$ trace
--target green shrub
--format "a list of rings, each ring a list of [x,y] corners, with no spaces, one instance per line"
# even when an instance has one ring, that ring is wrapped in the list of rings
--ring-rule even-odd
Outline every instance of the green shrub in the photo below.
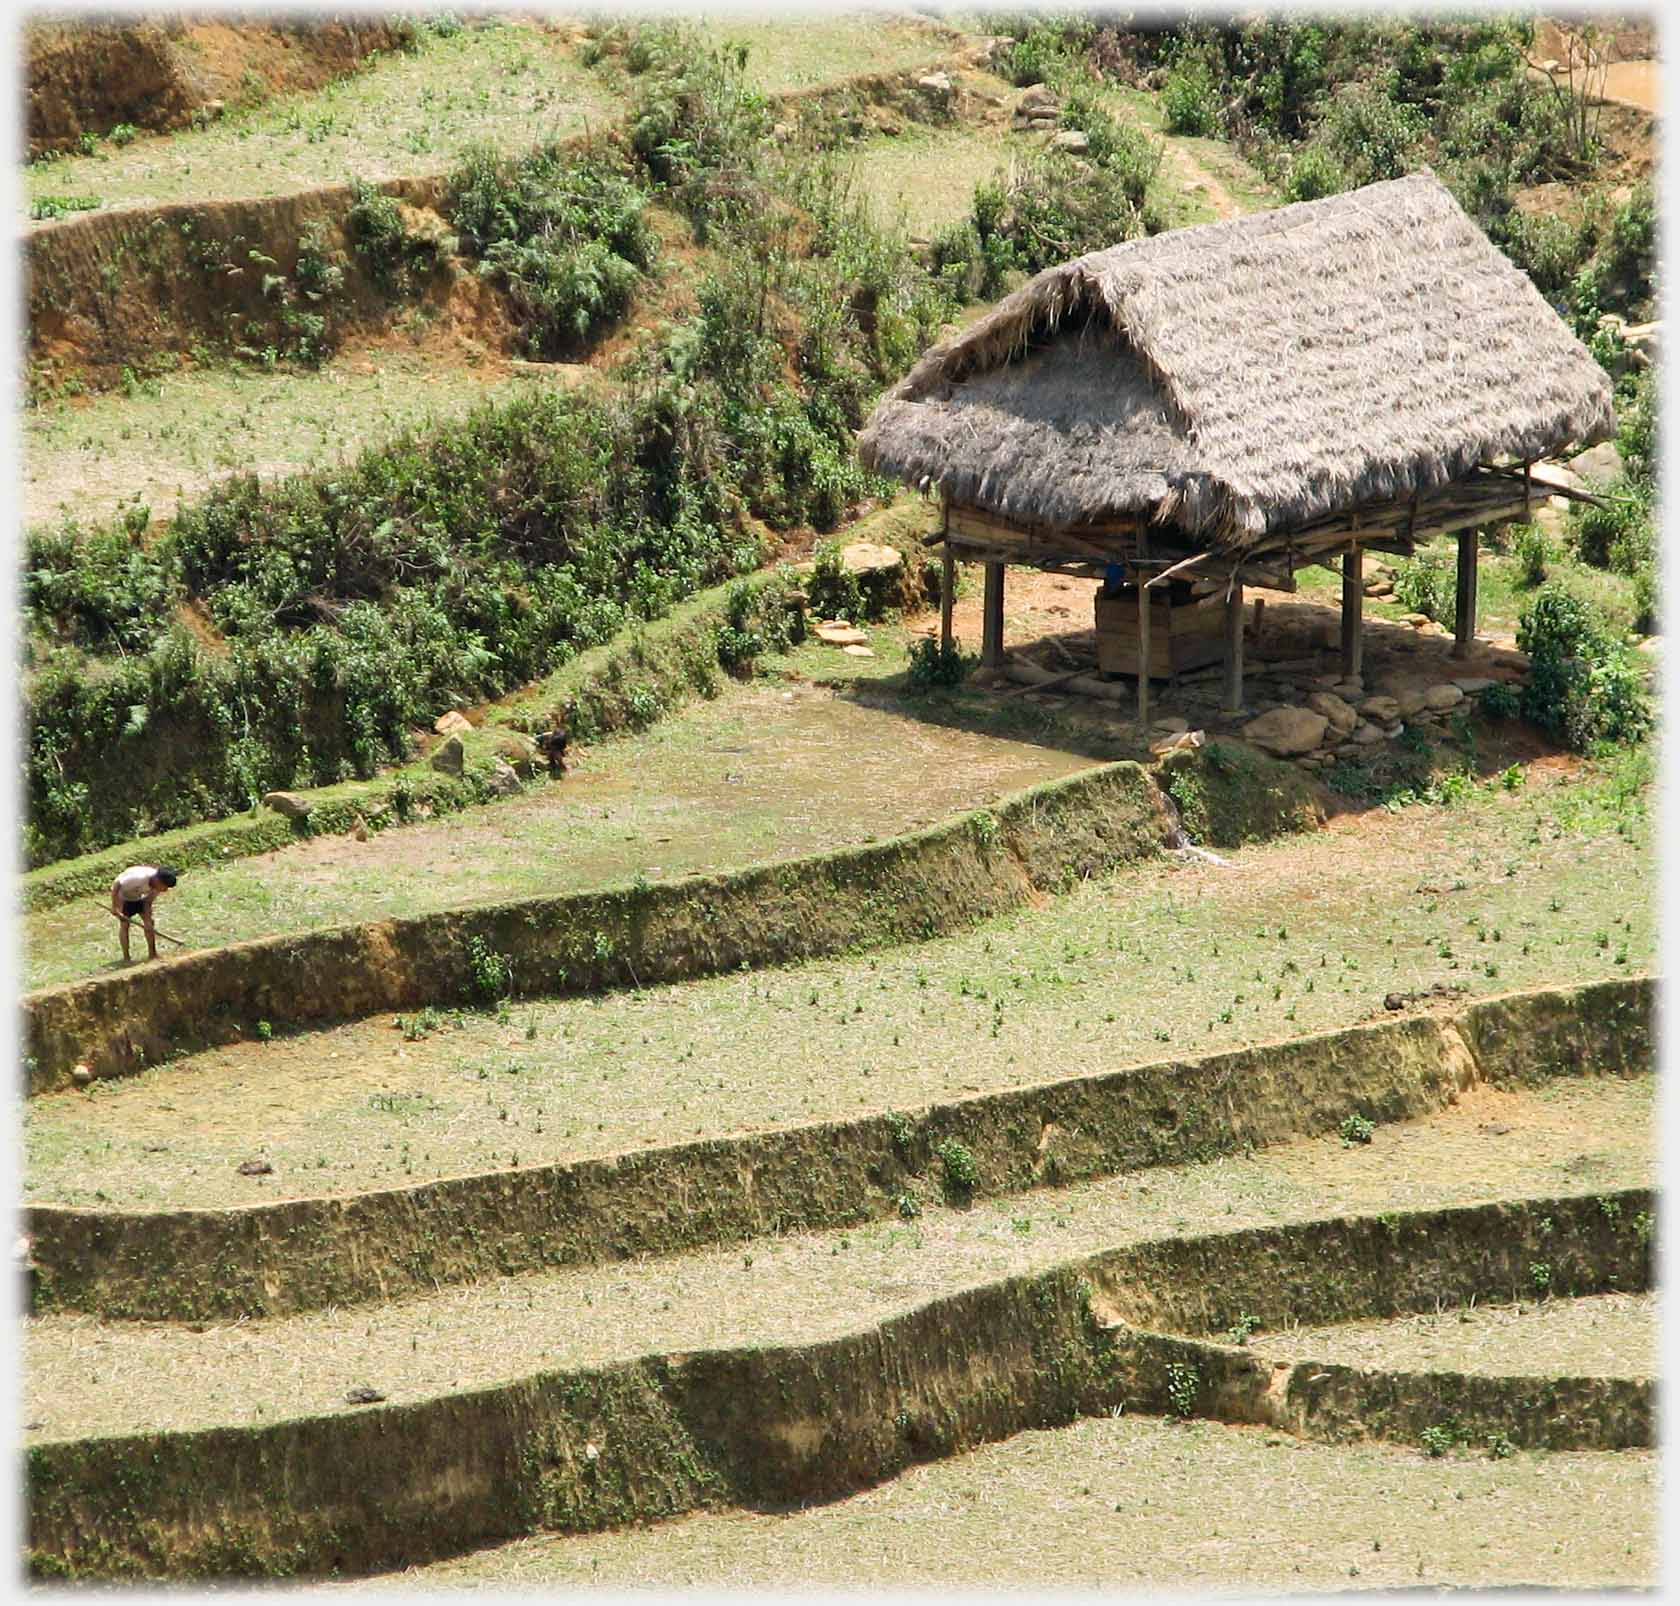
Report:
[[[1207,54],[1197,50],[1180,53],[1168,71],[1161,92],[1161,103],[1169,132],[1193,136],[1215,136],[1221,131],[1222,121],[1215,69]]]
[[[976,227],[984,242],[995,233],[1007,240],[1020,267],[1031,273],[1081,254],[1146,234],[1150,223],[1141,198],[1134,198],[1136,172],[1116,172],[1051,149],[1035,152],[1013,162],[1001,191],[1001,207],[982,225],[981,206],[991,207],[994,197],[976,194]]]
[[[947,645],[932,636],[920,638],[912,644],[909,655],[908,684],[916,692],[927,692],[936,687],[958,685],[964,680],[977,660],[973,655],[963,653],[956,642]]]
[[[1424,553],[1413,559],[1399,561],[1393,567],[1394,598],[1411,612],[1423,614],[1450,630],[1456,629],[1456,572],[1448,561],[1433,553]]]
[[[1517,561],[1521,582],[1528,587],[1538,586],[1546,579],[1549,564],[1553,557],[1551,542],[1543,530],[1533,523],[1524,523],[1517,526],[1512,534],[1512,551]]]
[[[807,595],[812,612],[820,619],[844,619],[853,623],[861,621],[865,613],[865,601],[859,578],[842,563],[838,542],[824,541],[817,545],[813,554],[814,566],[807,585]]]
[[[1336,158],[1322,143],[1313,142],[1302,147],[1292,161],[1284,188],[1284,199],[1289,202],[1310,201],[1340,192],[1349,187],[1349,180]]]
[[[1554,584],[1546,586],[1520,618],[1517,644],[1530,658],[1529,679],[1522,698],[1523,716],[1584,752],[1600,742],[1623,743],[1641,740],[1651,729],[1652,717],[1642,671],[1629,644],[1617,638],[1582,599]]]
[[[1058,78],[1077,63],[1094,30],[1090,22],[1079,18],[1062,18],[1034,24],[1025,35],[999,54],[996,65],[999,73],[1017,86],[1025,86]]]
[[[409,233],[398,199],[359,179],[351,179],[352,202],[346,219],[354,250],[362,258],[375,285],[390,296],[406,296],[416,288],[420,279],[437,264],[437,242]]]

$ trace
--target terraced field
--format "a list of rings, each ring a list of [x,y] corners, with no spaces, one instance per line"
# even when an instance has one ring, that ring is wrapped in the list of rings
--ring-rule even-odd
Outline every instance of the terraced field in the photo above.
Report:
[[[584,747],[570,776],[488,805],[192,866],[159,914],[191,951],[121,969],[100,895],[27,915],[21,1265],[28,1567],[40,1580],[294,1580],[313,1588],[908,1587],[1305,1589],[1650,1586],[1657,1570],[1657,927],[1649,754],[1582,761],[1507,723],[1424,717],[1414,740],[1451,781],[1404,793],[1350,763],[1332,797],[1296,768],[1217,748],[1158,767],[1127,706],[989,685],[917,694],[905,676],[925,616],[872,626],[870,659],[808,642],[640,732]],[[512,19],[436,34],[319,92],[27,171],[26,196],[89,192],[104,210],[443,172],[473,140],[513,150],[620,115],[625,67],[572,22]],[[304,373],[182,372],[38,408],[29,420],[29,517],[99,517],[133,497],[166,518],[174,497],[236,470],[281,473],[542,379],[420,328]],[[967,121],[858,137],[852,187],[924,239],[966,214],[975,185],[1016,149],[1003,82],[966,66]],[[745,44],[752,87],[771,95],[957,58],[973,41],[920,18],[716,19],[710,40]],[[1169,136],[1162,147],[1170,221],[1229,216],[1276,200],[1226,145]],[[1317,671],[1321,575],[1272,605],[1249,685],[1268,697]],[[1077,633],[1089,593],[1060,579],[1011,589],[1005,626],[1016,643]],[[1375,604],[1369,676],[1440,656]],[[1155,96],[1115,90],[1118,114],[1160,133]],[[1512,618],[1517,588],[1495,566],[1487,618]],[[883,513],[913,549],[926,509]],[[1195,810],[1214,853],[1187,848],[1178,828]]]
[[[370,182],[447,171],[474,144],[519,151],[611,121],[622,105],[609,78],[580,60],[581,22],[532,16],[498,19],[443,35],[428,32],[416,52],[387,55],[312,93],[282,97],[195,129],[137,139],[121,148],[101,141],[94,154],[31,163],[24,172],[25,205],[50,195],[90,196],[104,208],[279,195],[345,182],[352,174]],[[778,94],[866,72],[889,72],[939,59],[953,37],[944,29],[912,20],[835,16],[792,21],[724,15],[696,23],[715,45],[745,44],[750,82],[761,93]]]

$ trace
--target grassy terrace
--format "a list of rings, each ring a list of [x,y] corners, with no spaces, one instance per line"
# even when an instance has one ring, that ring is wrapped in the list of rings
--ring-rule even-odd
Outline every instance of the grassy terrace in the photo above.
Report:
[[[1654,1294],[1609,1294],[1575,1299],[1471,1307],[1392,1320],[1359,1322],[1256,1336],[1251,1342],[1260,1353],[1285,1358],[1304,1356],[1344,1365],[1397,1370],[1453,1370],[1495,1375],[1556,1375],[1648,1377],[1657,1376],[1659,1301]]]
[[[26,1420],[41,1422],[40,1439],[266,1422],[335,1409],[352,1383],[373,1383],[396,1405],[446,1392],[492,1386],[540,1370],[597,1366],[652,1353],[822,1341],[967,1287],[1035,1272],[1126,1244],[1340,1216],[1647,1186],[1655,1167],[1654,1077],[1553,1082],[1530,1092],[1475,1091],[1431,1120],[1382,1126],[1371,1145],[1348,1147],[1333,1137],[1280,1144],[1249,1155],[1171,1167],[954,1209],[928,1201],[920,1217],[832,1231],[764,1237],[743,1246],[472,1283],[373,1307],[191,1328],[181,1324],[105,1323],[80,1314],[31,1317],[25,1331]]]
[[[379,834],[364,844],[343,836],[302,842],[274,853],[192,872],[158,911],[162,927],[198,945],[447,908],[472,900],[552,893],[779,859],[899,833],[1094,762],[1086,753],[1031,737],[1034,720],[1016,706],[1012,740],[1006,715],[975,731],[922,722],[899,708],[870,706],[812,686],[729,683],[720,698],[641,733],[588,750],[562,784],[539,784],[523,796]],[[113,923],[84,902],[41,911],[26,921],[26,986],[34,987],[119,966]],[[878,630],[883,671],[902,664],[902,644]],[[840,658],[833,648],[813,648],[804,661]]]
[[[66,515],[88,523],[111,515],[119,503],[134,498],[150,507],[154,520],[168,518],[182,496],[191,497],[232,472],[281,476],[350,459],[365,446],[408,429],[461,416],[480,402],[505,401],[532,385],[556,382],[527,370],[510,374],[499,362],[481,366],[402,351],[349,355],[318,370],[270,373],[236,366],[180,373],[138,384],[133,392],[50,401],[27,410],[21,419],[25,523],[50,522]]]
[[[327,1195],[849,1115],[1299,1035],[1382,1015],[1385,995],[1445,985],[1483,994],[1639,972],[1656,962],[1649,820],[1609,779],[1563,781],[1541,767],[1522,791],[1484,791],[1466,805],[1344,817],[1339,828],[1242,851],[1232,867],[1159,859],[957,937],[855,958],[584,999],[521,1003],[502,1013],[370,1019],[327,1032],[241,1044],[169,1063],[136,1078],[31,1100],[25,1122],[27,1197],[39,1202],[212,1206],[299,1195]],[[272,1177],[241,1177],[235,1166],[257,1152],[274,1164]],[[383,874],[412,887],[432,872],[390,865]]]
[[[1657,1460],[1649,1452],[1529,1453],[1506,1460],[1434,1461],[1385,1445],[1325,1446],[1212,1423],[1124,1417],[1023,1434],[957,1458],[916,1467],[875,1489],[814,1509],[783,1513],[725,1513],[585,1537],[533,1537],[446,1562],[325,1590],[387,1588],[408,1590],[856,1588],[863,1579],[873,1586],[959,1590],[974,1588],[1282,1591],[1441,1587],[1648,1588],[1657,1571]]]
[[[102,143],[97,153],[32,164],[23,171],[25,204],[45,195],[96,196],[105,207],[282,194],[342,182],[350,175],[375,180],[447,170],[474,143],[518,150],[617,120],[623,110],[609,79],[577,59],[578,24],[521,16],[443,36],[427,35],[417,53],[388,55],[316,92],[278,98],[203,128],[139,139],[121,149]],[[864,72],[886,72],[938,58],[950,35],[925,23],[838,16],[792,21],[720,16],[698,25],[715,43],[747,43],[752,87],[773,94]]]

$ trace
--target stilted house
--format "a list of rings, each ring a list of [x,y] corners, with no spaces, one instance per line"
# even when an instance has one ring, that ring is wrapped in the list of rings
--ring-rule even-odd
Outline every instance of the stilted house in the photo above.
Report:
[[[942,498],[943,636],[949,642],[955,560],[984,563],[983,663],[1001,664],[1004,569],[1017,563],[1104,579],[1098,603],[1099,666],[1137,673],[1139,714],[1146,712],[1149,680],[1224,658],[1226,707],[1241,708],[1244,583],[1292,589],[1297,567],[1341,560],[1343,672],[1360,673],[1363,551],[1402,552],[1443,532],[1458,532],[1458,654],[1473,637],[1478,528],[1531,510],[1534,462],[1608,437],[1615,427],[1609,378],[1523,274],[1496,249],[1429,172],[1314,201],[1123,243],[1041,272],[967,329],[932,348],[878,406],[858,442],[863,462]]]

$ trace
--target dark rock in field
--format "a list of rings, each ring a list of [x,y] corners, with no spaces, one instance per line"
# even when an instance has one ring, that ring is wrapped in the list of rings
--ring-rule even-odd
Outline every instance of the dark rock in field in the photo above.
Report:
[[[488,782],[489,790],[496,796],[508,796],[515,795],[521,790],[519,776],[511,765],[498,758],[494,763]]]
[[[356,1386],[347,1391],[344,1397],[346,1402],[359,1405],[383,1402],[387,1398],[382,1392],[367,1386]]]
[[[274,791],[265,795],[262,800],[263,804],[289,819],[303,819],[314,809],[313,802],[294,793],[283,791]]]
[[[444,774],[459,776],[464,772],[464,748],[459,735],[451,735],[430,758],[430,765],[434,770]]]
[[[1501,1136],[1508,1135],[1513,1129],[1510,1125],[1503,1123],[1484,1123],[1478,1129],[1491,1136]]]
[[[238,1167],[239,1175],[254,1176],[272,1174],[274,1168],[268,1161],[260,1159],[252,1159],[241,1163]]]
[[[1407,995],[1396,992],[1391,992],[1384,998],[1384,1005],[1388,1010],[1395,1011],[1403,1009],[1409,1001]]]

